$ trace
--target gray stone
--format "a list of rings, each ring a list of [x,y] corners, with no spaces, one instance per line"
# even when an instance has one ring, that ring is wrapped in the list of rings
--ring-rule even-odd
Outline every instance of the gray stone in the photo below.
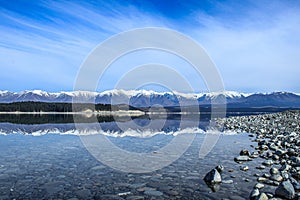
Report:
[[[290,181],[294,187],[295,190],[300,191],[300,183],[292,177],[291,176]]]
[[[271,176],[270,179],[274,181],[280,182],[283,181],[283,177],[278,174],[275,174]]]
[[[240,166],[240,170],[245,171],[249,170],[249,167],[247,166]]]
[[[275,191],[275,194],[279,197],[285,198],[288,199],[293,199],[295,196],[295,191],[293,186],[290,181],[285,181],[283,182],[279,185]]]
[[[282,156],[287,153],[286,151],[279,149],[275,151],[275,154],[279,156]]]
[[[248,156],[238,156],[234,158],[234,161],[238,162],[242,162],[251,161],[252,159]]]
[[[116,194],[119,196],[124,197],[125,197],[131,194],[131,192],[129,190],[128,192],[124,192]]]
[[[223,180],[222,183],[227,184],[232,184],[233,182],[233,180]]]
[[[260,183],[256,183],[256,185],[254,187],[258,189],[260,189],[264,188],[264,184]]]
[[[259,165],[261,166],[257,166],[256,169],[260,169],[261,170],[267,168],[263,165]]]
[[[291,166],[287,164],[283,164],[281,168],[278,170],[283,171],[289,171],[291,168]]]
[[[260,177],[260,174],[256,173],[252,176],[259,177]]]
[[[268,200],[269,199],[267,195],[265,193],[261,193],[256,199],[257,200]]]
[[[258,189],[253,189],[250,194],[250,199],[256,199],[259,195],[260,193]]]
[[[270,150],[276,151],[278,148],[274,143],[269,143],[269,145],[268,145]]]
[[[246,149],[240,151],[240,156],[250,156],[251,155],[249,151]]]
[[[267,160],[262,163],[262,164],[266,166],[269,166],[273,165],[273,161],[271,160]]]
[[[263,177],[258,177],[257,180],[259,182],[265,182],[267,179]]]
[[[277,155],[273,155],[272,158],[274,160],[279,160],[280,157]]]
[[[212,170],[206,174],[205,178],[204,176],[204,181],[209,184],[214,184],[223,182],[222,181],[222,179],[220,173],[215,169]]]
[[[268,178],[270,178],[271,175],[270,175],[266,173],[265,174],[264,172],[263,177]]]
[[[280,173],[279,172],[279,170],[277,168],[273,167],[270,169],[270,174],[272,175]]]

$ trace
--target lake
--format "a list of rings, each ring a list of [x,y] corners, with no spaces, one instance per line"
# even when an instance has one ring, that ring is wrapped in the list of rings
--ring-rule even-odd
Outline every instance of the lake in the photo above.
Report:
[[[189,118],[182,122],[180,116],[169,117],[164,121],[158,117],[150,119],[146,117],[138,118],[131,118],[131,121],[109,117],[99,117],[98,122],[88,123],[84,120],[80,123],[73,123],[72,116],[64,115],[2,115],[0,126],[0,199],[139,199],[239,199],[248,198],[251,190],[256,179],[253,175],[255,166],[263,160],[259,158],[246,164],[251,168],[246,172],[241,172],[238,165],[233,160],[239,153],[241,149],[254,150],[250,145],[254,145],[247,134],[221,134],[214,137],[216,143],[204,158],[199,158],[199,152],[206,140],[208,135],[203,131],[210,125],[206,117],[198,119]],[[233,183],[223,183],[214,188],[209,188],[203,180],[205,174],[218,165],[222,165],[226,168],[222,174],[222,180],[233,180]],[[198,126],[190,126],[197,122]]]

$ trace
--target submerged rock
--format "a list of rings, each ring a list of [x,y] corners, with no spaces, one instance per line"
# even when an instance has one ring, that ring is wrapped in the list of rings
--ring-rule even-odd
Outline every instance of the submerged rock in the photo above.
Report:
[[[234,161],[238,162],[242,162],[251,161],[252,159],[248,156],[238,156],[234,158]]]
[[[249,170],[249,167],[247,166],[240,166],[240,170],[245,171]]]
[[[232,184],[233,182],[233,180],[229,179],[231,180],[223,180],[222,183],[227,184]]]

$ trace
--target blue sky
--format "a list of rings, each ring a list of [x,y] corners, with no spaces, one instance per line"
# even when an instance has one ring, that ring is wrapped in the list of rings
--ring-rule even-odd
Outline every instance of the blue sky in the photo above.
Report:
[[[161,27],[173,29],[191,37],[203,46],[218,68],[223,80],[225,89],[243,92],[260,92],[285,91],[300,92],[299,76],[300,72],[300,1],[291,1],[287,0],[277,1],[237,1],[189,0],[185,1],[173,0],[160,1],[158,0],[148,1],[52,1],[0,0],[0,81],[0,90],[20,91],[25,90],[39,89],[51,92],[73,90],[73,85],[80,66],[89,53],[100,43],[112,35],[135,28],[152,27]],[[132,54],[111,66],[99,86],[99,90],[113,89],[122,75],[135,66],[152,62],[163,62],[173,67],[187,78],[197,91],[206,91],[205,85],[193,72],[188,65],[178,58],[162,53],[148,51]]]

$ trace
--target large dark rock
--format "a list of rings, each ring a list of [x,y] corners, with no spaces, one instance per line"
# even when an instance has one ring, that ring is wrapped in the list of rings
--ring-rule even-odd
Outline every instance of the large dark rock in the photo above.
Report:
[[[214,169],[212,170],[206,174],[205,178],[204,176],[204,181],[208,184],[212,184],[221,183],[222,181],[221,175],[220,174],[217,169]]]
[[[290,181],[285,181],[281,183],[275,191],[275,194],[279,197],[281,197],[287,199],[293,199],[295,196],[295,191],[293,186]]]

